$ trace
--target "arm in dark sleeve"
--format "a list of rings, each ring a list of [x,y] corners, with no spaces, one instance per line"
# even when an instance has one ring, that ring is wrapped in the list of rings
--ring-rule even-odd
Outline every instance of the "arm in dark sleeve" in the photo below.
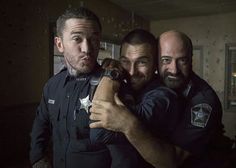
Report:
[[[123,134],[121,133],[116,132],[107,130],[102,128],[94,128],[90,130],[90,139],[92,144],[98,144],[100,143],[105,144],[118,143],[123,142],[125,138]]]
[[[192,99],[188,100],[186,109],[181,122],[176,129],[175,134],[173,134],[173,141],[181,147],[186,150],[195,155],[200,156],[207,155],[210,149],[217,139],[222,136],[223,132],[223,126],[221,122],[222,116],[222,111],[221,104],[218,98],[214,92],[210,89],[199,93],[195,95]]]
[[[126,140],[125,136],[122,133],[118,132],[111,131],[103,128],[94,128],[90,129],[90,139],[92,144],[100,143],[105,144],[120,143],[124,143]],[[121,84],[119,92],[119,96],[121,100],[131,111],[133,110],[134,102],[133,95],[132,97],[131,92],[129,86],[123,82],[121,82]],[[90,123],[92,122],[94,121],[90,121]]]
[[[47,103],[47,86],[45,86],[42,98],[40,104],[37,109],[36,114],[36,116],[33,125],[31,135],[31,143],[30,158],[31,164],[33,164],[39,160],[44,157],[44,153],[47,147],[49,141],[50,135],[50,124],[48,112]]]
[[[165,122],[167,117],[172,116],[177,114],[177,111],[174,113],[176,106],[177,95],[172,91],[167,88],[162,87],[164,88],[157,88],[152,90],[148,92],[143,96],[142,101],[138,104],[136,105],[135,109],[135,113],[141,121],[142,120],[147,126],[154,127],[154,129],[155,129],[161,126],[163,122]]]
[[[160,87],[162,88],[157,88],[150,91],[145,94],[139,104],[135,105],[132,102],[129,97],[127,98],[129,101],[123,99],[123,102],[126,102],[125,106],[130,108],[128,109],[133,112],[139,120],[143,122],[144,124],[150,128],[153,133],[163,137],[169,136],[171,129],[173,129],[175,123],[178,118],[178,112],[176,103],[177,97],[176,93],[169,89],[164,87]],[[112,142],[122,141],[122,136],[124,136],[119,134],[121,133],[117,133],[104,129],[92,129],[90,133],[92,142],[100,142],[107,143]],[[125,95],[121,96],[125,98]],[[168,117],[169,121],[166,121]],[[124,92],[122,93],[126,93],[128,92]]]

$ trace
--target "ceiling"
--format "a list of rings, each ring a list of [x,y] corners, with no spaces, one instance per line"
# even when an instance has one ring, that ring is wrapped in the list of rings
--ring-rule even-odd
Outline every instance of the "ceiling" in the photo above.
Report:
[[[233,12],[236,11],[236,0],[109,0],[112,2],[131,12],[133,12],[138,15],[150,21],[154,20],[173,19],[171,18],[187,17],[196,16],[207,15],[223,13]]]

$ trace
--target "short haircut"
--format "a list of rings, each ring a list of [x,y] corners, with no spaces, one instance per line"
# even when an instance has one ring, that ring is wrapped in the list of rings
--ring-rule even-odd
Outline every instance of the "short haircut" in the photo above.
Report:
[[[57,36],[62,37],[62,33],[64,29],[65,25],[65,22],[69,19],[73,18],[84,19],[95,21],[98,25],[101,32],[102,28],[99,18],[96,16],[97,15],[88,9],[83,7],[78,7],[80,8],[70,8],[66,10],[65,11],[57,20],[56,24],[57,28]]]
[[[156,56],[157,54],[157,48],[156,39],[154,35],[148,31],[143,29],[135,29],[130,32],[123,38],[121,42],[121,46],[120,51],[122,50],[122,46],[126,43],[133,45],[136,45],[145,43],[149,44],[152,48],[153,50],[153,54],[154,60],[157,58],[154,58],[158,56]]]

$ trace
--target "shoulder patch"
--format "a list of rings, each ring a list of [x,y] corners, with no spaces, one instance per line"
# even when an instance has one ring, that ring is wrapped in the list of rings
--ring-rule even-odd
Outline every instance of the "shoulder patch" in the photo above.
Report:
[[[191,124],[195,126],[204,128],[206,126],[211,114],[212,108],[209,104],[203,103],[202,104],[198,104],[191,108]]]

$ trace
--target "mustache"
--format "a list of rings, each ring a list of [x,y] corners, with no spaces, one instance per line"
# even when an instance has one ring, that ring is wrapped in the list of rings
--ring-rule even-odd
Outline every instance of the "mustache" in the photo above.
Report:
[[[97,52],[90,50],[86,51],[79,52],[81,53],[79,54],[81,57],[92,56]]]
[[[185,76],[181,73],[174,74],[170,72],[166,72],[165,74],[164,72],[164,77],[163,75],[164,79],[172,80],[170,81],[175,81],[184,80],[185,78]]]
[[[185,76],[181,73],[174,74],[170,72],[166,72],[165,71],[164,76],[168,77],[166,76],[172,76],[177,78],[181,78]]]
[[[141,80],[139,79],[145,77],[142,75],[136,75],[134,76],[130,76],[130,81],[134,81]]]
[[[140,78],[135,77],[131,77],[130,80],[130,82],[135,82]]]
[[[81,59],[85,59],[83,60],[94,58],[94,56],[89,53],[88,54],[84,54],[80,55]]]

